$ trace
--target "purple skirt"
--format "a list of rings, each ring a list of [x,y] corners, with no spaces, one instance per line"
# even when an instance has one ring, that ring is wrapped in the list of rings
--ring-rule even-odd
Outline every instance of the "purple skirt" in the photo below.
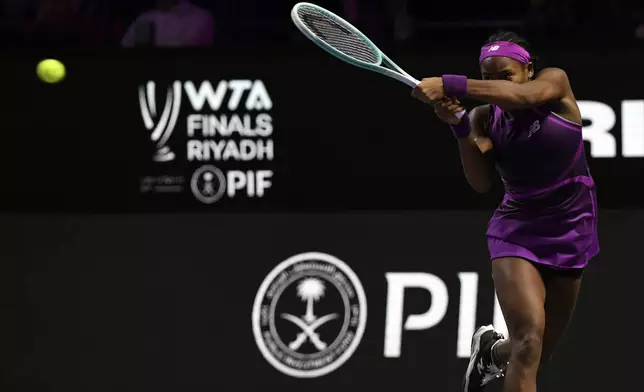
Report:
[[[582,268],[586,267],[590,259],[599,253],[597,229],[597,206],[594,186],[581,183],[576,183],[560,188],[545,196],[524,200],[507,195],[489,222],[487,234],[488,247],[491,259],[506,257],[519,257],[535,263],[546,265],[552,268],[564,270]]]

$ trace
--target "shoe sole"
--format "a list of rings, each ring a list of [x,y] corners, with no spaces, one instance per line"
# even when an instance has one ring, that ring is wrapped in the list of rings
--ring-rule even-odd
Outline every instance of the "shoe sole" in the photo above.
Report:
[[[463,386],[463,392],[469,392],[470,377],[475,365],[478,354],[480,350],[480,344],[481,336],[485,333],[489,331],[493,331],[494,329],[492,325],[480,327],[475,333],[472,338],[470,361],[465,375]]]

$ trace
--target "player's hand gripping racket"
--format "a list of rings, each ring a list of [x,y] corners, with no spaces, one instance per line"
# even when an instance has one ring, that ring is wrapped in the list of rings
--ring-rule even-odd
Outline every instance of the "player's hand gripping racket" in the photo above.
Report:
[[[351,24],[335,14],[314,4],[303,2],[295,4],[291,12],[292,19],[297,28],[309,39],[330,54],[352,65],[382,74],[404,83],[413,89],[421,82],[404,71],[390,59],[367,37]],[[464,115],[465,110],[456,114],[460,118]]]

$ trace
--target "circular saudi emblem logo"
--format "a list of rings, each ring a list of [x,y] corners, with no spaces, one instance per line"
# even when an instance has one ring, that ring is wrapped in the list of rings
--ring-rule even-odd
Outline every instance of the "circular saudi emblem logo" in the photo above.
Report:
[[[367,311],[366,297],[362,285],[353,271],[340,259],[324,253],[311,252],[296,255],[284,261],[272,270],[262,283],[255,299],[252,315],[253,332],[257,345],[265,359],[275,368],[288,375],[301,378],[319,377],[334,371],[350,358],[358,346],[365,330]]]
[[[211,204],[221,199],[226,189],[226,181],[224,173],[216,167],[211,165],[204,165],[195,171],[192,176],[190,184],[192,192],[197,199],[203,203],[207,204]]]

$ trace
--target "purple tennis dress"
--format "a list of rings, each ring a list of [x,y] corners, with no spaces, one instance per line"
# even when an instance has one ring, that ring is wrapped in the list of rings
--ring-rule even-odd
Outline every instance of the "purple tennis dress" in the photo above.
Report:
[[[493,143],[497,169],[505,186],[505,197],[489,222],[487,234],[488,246],[491,259],[503,257],[518,257],[556,269],[565,270],[585,267],[590,259],[599,252],[596,219],[597,207],[594,182],[589,172],[585,156],[581,125],[565,119],[551,112],[545,107],[525,110],[513,118],[494,105],[490,105],[490,114],[488,128]]]

